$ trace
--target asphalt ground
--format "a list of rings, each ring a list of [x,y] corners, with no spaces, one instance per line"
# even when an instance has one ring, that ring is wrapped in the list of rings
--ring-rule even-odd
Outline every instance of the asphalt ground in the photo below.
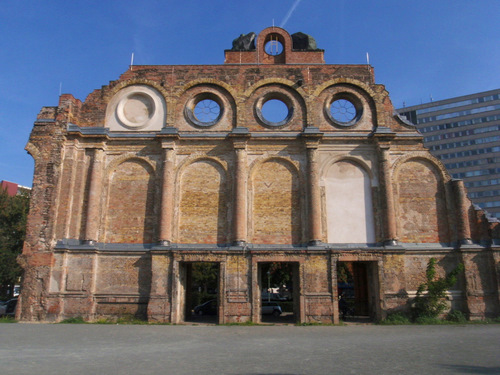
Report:
[[[382,326],[372,325],[322,326],[295,326],[291,325],[261,326],[163,325],[37,324],[18,323],[14,324],[0,324],[0,375],[38,374],[244,374],[252,375],[271,374],[291,375],[296,374],[500,374],[500,325]]]

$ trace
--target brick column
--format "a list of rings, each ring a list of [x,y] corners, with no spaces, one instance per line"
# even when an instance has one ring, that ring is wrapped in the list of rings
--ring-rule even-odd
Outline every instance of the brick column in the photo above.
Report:
[[[309,243],[312,245],[316,245],[321,243],[322,234],[321,221],[321,204],[318,167],[317,162],[317,153],[318,142],[307,142],[306,145],[307,150],[309,193],[309,214],[308,218],[309,228]]]
[[[100,219],[99,217],[100,213],[100,206],[102,186],[102,161],[104,153],[103,149],[99,148],[95,148],[93,152],[93,159],[91,171],[89,178],[89,189],[88,198],[85,236],[84,240],[90,244],[94,244],[98,239],[98,235]]]
[[[472,244],[470,228],[468,212],[467,198],[464,184],[463,180],[452,180],[452,182],[456,196],[456,205],[458,213],[457,218],[458,228],[458,234],[460,242],[465,245],[469,245]]]
[[[174,188],[174,182],[175,178],[174,173],[174,167],[175,151],[173,143],[162,144],[163,157],[161,199],[160,225],[159,238],[161,244],[167,246],[171,243],[172,239],[173,204]]]
[[[238,246],[244,245],[247,241],[247,196],[248,192],[247,183],[247,176],[248,172],[247,167],[247,158],[246,141],[233,141],[233,144],[236,155],[235,172],[235,188],[234,211],[234,244]]]
[[[389,150],[390,146],[387,144],[379,144],[380,156],[380,167],[383,185],[383,191],[386,209],[385,210],[385,243],[389,245],[397,245],[397,234],[394,204],[394,197],[392,185],[392,179],[390,167],[390,157]]]

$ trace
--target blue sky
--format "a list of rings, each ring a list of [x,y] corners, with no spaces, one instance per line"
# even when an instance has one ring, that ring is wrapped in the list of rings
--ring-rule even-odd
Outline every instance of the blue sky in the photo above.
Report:
[[[84,100],[88,94],[120,76],[128,67],[133,51],[135,64],[223,64],[224,50],[231,48],[232,40],[242,33],[259,32],[274,23],[293,33],[300,31],[311,35],[316,39],[318,47],[325,50],[325,59],[328,64],[364,64],[368,52],[377,82],[385,85],[396,108],[428,102],[431,96],[435,100],[500,88],[500,0],[386,0],[302,0],[202,1],[194,0],[178,1],[80,0],[64,1],[0,0],[0,179],[31,186],[34,163],[24,149],[37,114],[42,106],[57,106],[61,83],[63,92]]]

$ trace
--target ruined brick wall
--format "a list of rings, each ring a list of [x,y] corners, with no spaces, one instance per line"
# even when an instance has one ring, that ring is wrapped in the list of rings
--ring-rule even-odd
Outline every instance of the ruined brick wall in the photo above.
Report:
[[[257,166],[252,177],[252,224],[253,234],[251,242],[268,244],[279,243],[296,244],[301,242],[301,216],[299,182],[297,170],[286,160],[272,159]]]
[[[297,322],[339,322],[337,270],[340,261],[348,264],[366,284],[362,294],[366,302],[363,313],[376,320],[389,313],[407,309],[424,277],[429,257],[437,257],[439,276],[463,262],[467,272],[449,293],[452,305],[476,318],[495,315],[500,309],[499,226],[473,208],[463,189],[449,177],[441,163],[429,155],[416,128],[396,116],[385,86],[374,83],[373,69],[364,65],[324,65],[322,50],[293,50],[289,33],[279,28],[268,28],[258,36],[257,51],[226,51],[225,65],[195,66],[133,66],[118,79],[91,93],[83,103],[69,95],[63,95],[57,108],[43,108],[34,126],[27,148],[36,162],[27,238],[21,259],[25,272],[19,314],[21,320],[59,320],[77,315],[89,320],[128,314],[153,321],[185,322],[190,266],[193,262],[214,262],[218,269],[217,322],[261,321],[261,267],[269,262],[286,262],[293,270],[294,315]],[[288,111],[283,120],[268,120],[263,107],[271,100],[280,101]],[[281,55],[265,55],[264,44],[274,35],[285,46]],[[208,122],[201,119],[195,108],[204,101],[217,108]],[[337,117],[344,112],[333,104],[348,105],[353,117],[344,119]]]
[[[441,242],[446,243],[450,241],[447,213],[446,199],[443,180],[438,170],[427,161],[420,159],[406,161],[399,169],[395,183],[398,197],[398,211],[399,237],[402,242],[419,243],[432,243]]]
[[[103,226],[105,229],[104,242],[119,243],[153,243],[155,228],[155,174],[151,166],[140,160],[129,159],[117,166],[109,175],[108,197],[106,207],[105,222]]]
[[[194,162],[184,169],[180,180],[179,225],[178,243],[193,243],[224,244],[229,242],[228,213],[229,209],[228,202],[231,197],[225,170],[220,164],[209,159],[201,160]]]

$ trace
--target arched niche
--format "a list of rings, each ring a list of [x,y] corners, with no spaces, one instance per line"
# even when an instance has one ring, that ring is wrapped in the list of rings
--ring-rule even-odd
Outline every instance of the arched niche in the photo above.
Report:
[[[398,168],[395,174],[395,181],[397,198],[397,209],[398,237],[401,242],[412,243],[449,243],[449,228],[448,224],[445,189],[442,176],[439,169],[429,160],[415,158],[403,162]]]
[[[345,159],[332,164],[326,171],[324,176],[327,225],[327,237],[329,243],[371,243],[375,242],[375,224],[372,199],[371,181],[369,173],[355,161]]]
[[[221,165],[212,159],[201,159],[193,162],[185,167],[181,175],[179,209],[178,243],[221,244],[228,242],[229,236],[227,222],[228,209],[227,205],[226,178],[225,171]]]
[[[255,166],[252,175],[252,243],[261,244],[296,244],[301,242],[301,220],[299,178],[298,173],[294,165],[283,159],[276,158],[267,160]]]
[[[140,159],[132,158],[124,161],[117,165],[109,174],[108,196],[106,214],[105,241],[111,243],[152,243],[154,240],[154,225],[155,221],[154,208],[154,171],[151,165]]]

